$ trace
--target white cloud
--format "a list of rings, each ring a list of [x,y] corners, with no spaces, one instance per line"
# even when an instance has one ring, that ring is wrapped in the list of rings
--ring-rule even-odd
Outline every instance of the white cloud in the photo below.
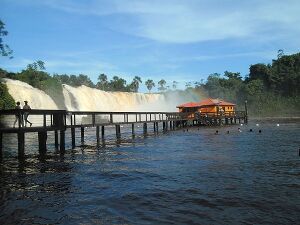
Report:
[[[229,1],[212,0],[208,1],[200,0],[163,0],[116,0],[98,1],[94,0],[82,3],[77,1],[61,1],[45,1],[48,6],[72,13],[89,14],[100,16],[112,15],[116,16],[127,16],[120,24],[119,20],[115,24],[113,19],[107,23],[112,29],[161,42],[172,43],[188,43],[235,38],[259,38],[263,39],[274,38],[282,38],[282,32],[289,33],[285,38],[291,38],[296,35],[300,34],[300,28],[298,25],[300,21],[299,13],[300,9],[300,1],[296,0],[288,0],[284,1],[278,0],[269,1],[267,0],[237,1],[227,0]]]

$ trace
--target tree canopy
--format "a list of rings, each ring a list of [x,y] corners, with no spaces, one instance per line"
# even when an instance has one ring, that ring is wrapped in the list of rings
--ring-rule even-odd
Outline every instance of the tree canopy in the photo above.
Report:
[[[1,19],[0,22],[0,54],[3,56],[7,57],[12,58],[12,54],[13,52],[8,45],[4,43],[3,38],[3,37],[8,35],[8,31],[6,29],[5,31],[5,26],[4,21],[3,23]]]

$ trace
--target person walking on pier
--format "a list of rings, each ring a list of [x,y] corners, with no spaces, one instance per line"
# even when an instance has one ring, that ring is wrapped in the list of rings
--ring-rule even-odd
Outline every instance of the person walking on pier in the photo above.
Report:
[[[27,124],[27,121],[30,125],[31,128],[32,124],[28,119],[29,113],[30,112],[24,112],[24,116],[25,128]],[[24,104],[23,109],[29,110],[32,108],[28,105],[28,101],[24,101],[25,105]]]
[[[20,114],[20,112],[18,112],[17,114],[16,112],[15,119],[13,127],[15,128],[16,123],[20,120],[18,119],[21,119],[21,126],[23,126],[23,123],[22,118]],[[21,109],[20,102],[19,101],[17,102],[16,103],[15,109]]]

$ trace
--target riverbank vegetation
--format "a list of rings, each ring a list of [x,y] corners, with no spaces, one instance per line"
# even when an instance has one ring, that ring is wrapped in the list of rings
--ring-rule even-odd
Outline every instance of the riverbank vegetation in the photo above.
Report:
[[[63,103],[62,84],[67,84],[76,87],[81,85],[85,85],[92,88],[96,88],[105,91],[115,91],[138,92],[140,85],[144,84],[150,92],[156,86],[159,92],[169,96],[180,93],[182,95],[193,92],[196,96],[218,98],[225,99],[236,103],[240,106],[244,106],[244,101],[248,100],[249,112],[254,115],[259,116],[286,115],[287,116],[295,115],[299,116],[300,106],[300,99],[299,95],[300,85],[300,53],[285,56],[280,49],[277,59],[266,65],[261,63],[251,65],[249,69],[249,74],[243,78],[239,72],[233,72],[225,71],[223,75],[216,73],[210,74],[205,82],[202,80],[195,82],[187,82],[185,90],[177,90],[178,81],[173,81],[169,84],[163,79],[155,83],[153,80],[149,79],[144,82],[139,76],[135,76],[128,84],[126,80],[118,76],[114,76],[109,80],[108,76],[104,74],[100,74],[95,85],[88,76],[83,74],[76,75],[56,74],[52,76],[45,71],[45,64],[41,61],[37,61],[27,66],[27,68],[18,73],[9,72],[0,68],[0,78],[7,78],[20,80],[44,91],[53,98],[56,103],[60,108],[64,107]],[[12,102],[3,82],[0,87],[1,99],[1,108],[10,107]],[[200,99],[193,99],[196,101]]]

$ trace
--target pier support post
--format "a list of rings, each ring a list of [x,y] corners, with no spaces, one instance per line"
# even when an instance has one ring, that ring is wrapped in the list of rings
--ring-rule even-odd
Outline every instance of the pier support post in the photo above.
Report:
[[[19,159],[23,159],[25,155],[24,156],[25,142],[25,136],[24,132],[20,131],[18,133],[18,157]]]
[[[47,132],[45,131],[40,131],[42,132],[38,132],[38,136],[39,148],[39,152],[40,156],[45,156],[47,149]]]
[[[81,142],[84,143],[84,127],[81,127]]]
[[[100,141],[100,127],[98,126],[96,126],[96,135],[97,145],[99,145]]]
[[[71,133],[72,145],[72,149],[76,148],[75,147],[75,127],[72,127],[71,129]]]
[[[153,130],[155,134],[156,132],[156,122],[154,122],[153,125]]]
[[[2,149],[3,145],[2,141],[3,139],[3,135],[1,131],[0,133],[0,162],[2,159],[3,154]]]
[[[116,135],[118,139],[121,135],[120,129],[120,125],[115,125],[116,129]]]
[[[105,131],[105,127],[103,125],[101,128],[101,133],[102,139],[104,137]]]
[[[55,149],[58,149],[59,144],[58,143],[58,131],[56,130],[54,131],[55,141]]]
[[[144,123],[143,126],[143,132],[144,134],[147,133],[147,123]]]
[[[234,117],[234,122],[236,125],[237,122],[236,117]]]
[[[132,135],[135,135],[135,130],[134,123],[131,124],[132,128]]]
[[[163,123],[163,131],[167,130],[166,129],[166,125],[164,121]]]
[[[65,151],[65,130],[60,130],[60,152],[62,155]]]
[[[225,118],[225,124],[228,125],[228,118]]]

